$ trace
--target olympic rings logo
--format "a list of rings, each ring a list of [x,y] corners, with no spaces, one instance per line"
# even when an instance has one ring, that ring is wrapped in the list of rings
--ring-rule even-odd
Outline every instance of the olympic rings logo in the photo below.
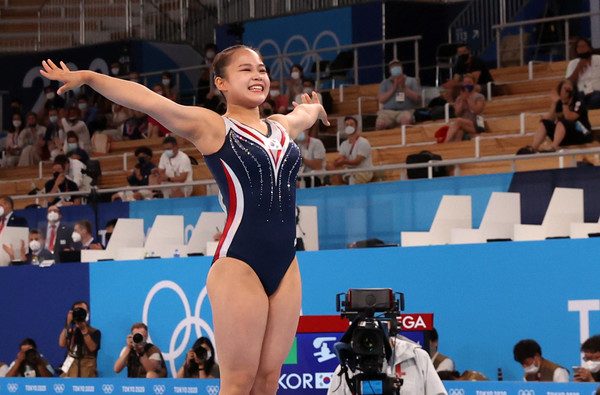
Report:
[[[524,390],[522,389],[518,391],[518,395],[535,395],[535,391],[530,389],[531,390]]]
[[[200,316],[202,305],[207,296],[207,291],[205,286],[199,295],[192,315],[189,301],[181,287],[175,282],[167,280],[163,280],[155,284],[149,291],[143,306],[143,323],[152,328],[148,323],[148,316],[151,303],[156,294],[163,289],[171,290],[180,297],[185,312],[185,316],[177,325],[171,337],[169,344],[168,352],[161,352],[166,363],[168,361],[172,376],[176,376],[177,370],[175,362],[178,357],[187,352],[186,350],[190,337],[192,327],[194,327],[197,338],[201,337],[203,330],[214,345],[214,334],[211,327]],[[176,346],[176,343],[182,331],[184,331],[183,338],[180,344]],[[148,334],[148,342],[153,343],[149,332]],[[155,387],[155,394],[162,395],[157,392]]]
[[[53,390],[54,388],[55,393],[59,394],[63,393],[65,389],[65,386],[66,385],[57,383],[53,385]]]
[[[153,388],[154,393],[157,395],[162,395],[166,392],[164,391],[166,390],[165,385],[154,385]]]
[[[103,392],[106,394],[111,394],[114,390],[114,386],[111,384],[103,384],[102,387]]]
[[[19,387],[17,383],[10,383],[6,385],[9,392],[13,393],[17,391]]]
[[[209,395],[217,395],[219,392],[219,386],[215,385],[207,385],[205,389]]]
[[[465,395],[465,393],[464,389],[462,389],[452,388],[448,390],[448,395]]]

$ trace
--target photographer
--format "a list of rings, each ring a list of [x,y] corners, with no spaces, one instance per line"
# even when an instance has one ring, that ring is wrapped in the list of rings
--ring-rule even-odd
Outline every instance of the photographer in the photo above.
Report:
[[[143,323],[135,323],[131,329],[131,334],[127,336],[126,340],[127,344],[121,352],[114,366],[114,372],[119,373],[127,366],[127,376],[131,378],[154,378],[167,377],[167,372],[165,363],[160,350],[152,344],[147,342],[148,334],[147,326]]]
[[[67,356],[61,368],[62,372],[61,377],[97,377],[97,353],[100,347],[101,335],[101,331],[88,325],[89,317],[89,307],[87,303],[83,301],[79,301],[74,303],[67,316],[65,327],[61,332],[59,338],[59,346],[67,348]]]
[[[37,349],[37,346],[34,340],[30,338],[25,338],[20,344],[20,350],[15,361],[12,362],[5,377],[51,377],[54,375],[54,371],[49,362],[42,358]]]
[[[79,190],[78,184],[69,178],[70,166],[70,161],[65,155],[58,155],[55,159],[52,168],[53,178],[45,183],[44,191],[47,193],[74,192]],[[77,196],[64,196],[60,197],[52,197],[48,198],[49,205],[65,206],[81,203],[81,198]],[[82,163],[76,160],[71,161]]]
[[[177,378],[219,378],[220,376],[219,366],[215,362],[214,348],[209,339],[205,337],[197,339],[192,348],[188,351],[184,365],[179,370],[177,374]]]

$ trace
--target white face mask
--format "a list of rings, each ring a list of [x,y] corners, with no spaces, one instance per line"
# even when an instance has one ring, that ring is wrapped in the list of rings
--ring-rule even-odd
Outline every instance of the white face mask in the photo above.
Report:
[[[313,91],[315,89],[313,89],[309,87],[304,87],[303,89],[303,93],[308,94],[310,95]]]
[[[73,241],[74,242],[76,243],[81,241],[81,235],[77,232],[73,232],[71,236]]]
[[[271,97],[279,97],[280,95],[280,90],[275,89],[273,90],[274,89],[270,90],[270,93]]]
[[[57,212],[53,211],[47,214],[47,218],[49,222],[57,222],[59,219],[59,215]]]
[[[111,68],[111,73],[114,75],[118,75],[120,69],[118,68]]]
[[[533,363],[525,368],[524,367],[525,374],[534,374],[538,372],[539,370],[539,366],[536,366],[535,363]]]
[[[49,92],[46,94],[46,98],[49,100],[51,100],[55,98],[55,93],[53,92]]]
[[[291,73],[291,78],[296,80],[300,78],[300,73],[296,71],[292,72]]]
[[[344,129],[344,133],[348,136],[349,136],[355,133],[356,129],[352,126],[348,126]]]
[[[1,205],[0,208],[0,217],[4,216],[5,212],[4,213],[4,209]]]
[[[170,81],[171,83],[170,79],[162,79],[162,84],[165,86],[170,86]]]
[[[50,116],[49,119],[51,123],[56,123],[58,120],[58,116],[54,115],[52,116]]]
[[[31,240],[29,244],[29,248],[30,248],[32,252],[36,253],[40,251],[41,249],[41,243],[37,240]]]
[[[600,361],[591,361],[587,360],[589,361],[585,361],[584,366],[586,368],[592,373],[598,373],[596,372],[600,371]]]
[[[22,124],[22,121],[18,120],[13,120],[12,123],[15,128],[19,128]]]

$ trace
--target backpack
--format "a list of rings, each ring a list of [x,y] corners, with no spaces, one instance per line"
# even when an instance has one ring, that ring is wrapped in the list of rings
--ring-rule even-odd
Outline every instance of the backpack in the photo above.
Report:
[[[406,161],[407,164],[416,163],[426,163],[431,160],[436,161],[442,160],[442,157],[439,155],[426,150],[424,150],[416,154],[412,154],[407,156]],[[424,168],[407,169],[407,176],[409,179],[428,178],[428,167],[422,167]],[[433,166],[433,177],[440,177],[447,176],[447,172],[446,167],[442,166]]]

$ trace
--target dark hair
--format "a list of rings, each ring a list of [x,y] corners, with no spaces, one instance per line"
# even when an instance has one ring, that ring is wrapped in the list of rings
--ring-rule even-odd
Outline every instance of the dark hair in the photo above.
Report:
[[[21,121],[21,125],[20,128],[23,129],[25,125],[23,123],[24,120],[22,114],[18,112],[16,112],[11,115],[11,122],[9,126],[9,132],[13,132],[17,130],[16,129],[13,124],[12,121],[14,116],[17,115]]]
[[[177,141],[174,137],[170,136],[169,136],[164,139],[162,144],[169,144],[169,143],[177,146],[178,145]]]
[[[589,338],[582,344],[581,349],[582,352],[588,352],[592,353],[596,352],[600,352],[600,335],[596,335]]]
[[[90,221],[86,220],[78,220],[75,225],[78,225],[85,228],[89,235],[90,234],[92,233],[92,225]]]
[[[138,328],[146,330],[146,333],[148,330],[147,325],[141,322],[137,322],[132,325],[130,332],[134,331],[133,330]]]
[[[439,340],[439,336],[437,331],[434,327],[429,333],[429,337],[430,341],[437,341]]]
[[[588,47],[593,50],[593,47],[591,41],[586,38],[582,37],[581,37],[577,39],[576,44],[576,45],[581,41],[585,42]]]
[[[303,78],[304,76],[304,72],[303,67],[299,64],[293,64],[290,68],[290,73],[293,68],[295,68],[299,69],[301,76],[299,77]]]
[[[32,116],[36,117],[36,122],[37,120],[37,113],[33,111],[29,111],[26,115],[26,118],[30,116]]]
[[[225,79],[225,68],[230,64],[233,53],[240,49],[248,49],[253,51],[257,53],[262,60],[262,56],[258,50],[254,48],[244,45],[235,45],[229,47],[218,53],[215,57],[213,61],[213,70],[214,78],[220,77]]]
[[[514,360],[522,364],[523,364],[526,359],[535,357],[537,354],[542,355],[542,351],[540,345],[534,340],[530,339],[526,339],[518,342],[514,347],[513,352],[514,356]]]
[[[358,127],[358,123],[357,119],[351,116],[347,116],[344,118],[344,122],[348,120],[350,120],[354,121],[354,122]]]
[[[0,199],[6,201],[11,207],[12,210],[14,207],[14,202],[12,198],[10,196],[6,195],[2,195],[1,194]]]
[[[316,86],[315,81],[314,79],[310,78],[304,78],[303,80],[303,84],[304,82],[308,82],[310,83],[314,86]]]
[[[207,43],[204,48],[205,52],[210,49],[212,49],[216,52],[218,49],[217,45],[213,43]]]
[[[116,226],[118,219],[119,218],[114,218],[106,222],[105,227],[106,228],[108,228],[110,226],[114,226],[112,227]]]
[[[560,93],[564,84],[567,83],[571,84],[572,90],[572,94],[571,99],[575,102],[578,98],[578,90],[576,84],[572,81],[568,79],[563,79],[558,85],[557,90],[557,92],[560,96]]]
[[[88,303],[86,301],[80,300],[75,302],[74,302],[71,307],[71,310],[73,310],[77,304],[85,304],[86,308],[89,314],[90,310],[90,308]]]
[[[59,155],[55,157],[53,165],[54,164],[58,164],[60,165],[65,169],[67,164],[69,163],[69,160],[67,156],[65,155]]]
[[[79,140],[79,139],[77,135],[74,131],[68,131],[66,135],[68,141],[69,138],[75,138],[78,142]]]
[[[87,95],[83,94],[81,94],[77,97],[77,101],[82,100],[86,101],[87,103],[88,99]]]
[[[138,147],[135,151],[134,154],[136,157],[141,153],[148,155],[150,157],[154,156],[152,150],[148,147],[144,146],[140,146],[142,147]],[[164,144],[164,141],[163,142]]]
[[[37,350],[37,345],[35,341],[31,338],[25,338],[19,345],[19,347],[26,345],[30,345],[35,349]]]
[[[36,234],[41,235],[40,231],[37,229],[31,229],[29,232],[30,236],[32,234]]]
[[[199,349],[199,348],[203,348],[202,345],[207,345],[210,350],[211,356],[205,360],[204,367],[205,372],[207,376],[210,375],[212,370],[215,363],[215,351],[213,346],[210,340],[206,337],[200,337],[193,343],[192,350],[195,351]],[[187,368],[184,372],[184,377],[189,378],[193,377],[198,373],[199,365],[193,359]]]

